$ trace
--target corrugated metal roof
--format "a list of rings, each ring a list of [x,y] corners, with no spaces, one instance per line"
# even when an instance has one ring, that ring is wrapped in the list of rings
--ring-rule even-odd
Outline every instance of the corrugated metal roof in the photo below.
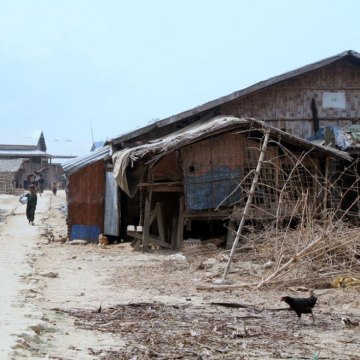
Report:
[[[17,129],[14,128],[1,128],[0,133],[0,145],[21,145],[34,146],[36,147],[39,141],[42,131],[40,130]]]
[[[347,58],[360,64],[360,54],[352,50],[348,50],[336,55],[291,71],[278,76],[273,77],[267,80],[259,82],[249,87],[211,101],[199,106],[172,116],[166,118],[151,124],[144,127],[111,139],[107,143],[117,144],[124,141],[128,141],[134,138],[147,133],[156,128],[160,128],[165,126],[212,109],[223,104],[249,95],[265,88],[318,69],[345,58]]]
[[[89,165],[99,160],[104,159],[110,155],[110,146],[105,146],[102,148],[98,149],[93,152],[89,153],[86,155],[80,156],[66,162],[62,165],[64,172],[68,175],[70,175],[77,172],[84,167]]]
[[[91,141],[87,142],[81,142],[73,139],[69,137],[68,138],[52,137],[51,136],[46,139],[47,148],[47,152],[53,156],[54,158],[58,158],[75,157],[86,155],[90,152],[92,144]]]
[[[0,172],[15,172],[19,170],[22,166],[24,159],[0,159]]]
[[[52,156],[42,151],[38,150],[0,150],[0,157],[17,157],[24,158],[36,156],[47,158],[51,158]]]

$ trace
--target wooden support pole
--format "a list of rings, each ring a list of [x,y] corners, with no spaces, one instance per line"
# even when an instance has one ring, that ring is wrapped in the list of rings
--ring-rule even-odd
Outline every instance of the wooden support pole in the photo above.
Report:
[[[228,225],[227,235],[226,244],[226,249],[231,249],[234,241],[235,229],[236,226],[234,222],[235,221],[229,220]]]
[[[164,243],[166,243],[166,234],[165,227],[164,216],[163,207],[161,203],[157,203],[158,206],[157,221],[158,228],[160,240]]]
[[[264,141],[261,148],[261,151],[253,180],[249,195],[245,206],[243,212],[242,218],[238,228],[237,232],[230,254],[223,276],[222,281],[225,281],[227,276],[229,272],[230,266],[238,244],[248,211],[250,207],[255,191],[258,181],[260,173],[261,168],[263,163],[268,142],[270,134],[270,130],[266,130],[265,135]]]
[[[148,251],[149,238],[150,228],[151,223],[150,223],[152,194],[152,190],[150,190],[146,197],[145,202],[144,222],[143,233],[142,240],[143,246],[143,250],[144,252]]]
[[[176,245],[176,250],[179,250],[181,247],[183,242],[183,238],[184,218],[184,198],[182,195],[179,199],[179,213],[177,225]]]
[[[324,214],[327,209],[328,195],[329,189],[329,158],[327,155],[325,163],[324,186],[324,191],[323,204],[323,208]]]
[[[178,229],[177,226],[178,222],[178,218],[176,214],[173,218],[172,223],[171,240],[171,249],[175,250],[176,249],[177,239],[177,233]]]
[[[139,224],[140,226],[144,226],[144,203],[143,198],[144,200],[144,194],[145,192],[142,188],[140,191],[140,198],[139,202],[140,210],[140,215]]]

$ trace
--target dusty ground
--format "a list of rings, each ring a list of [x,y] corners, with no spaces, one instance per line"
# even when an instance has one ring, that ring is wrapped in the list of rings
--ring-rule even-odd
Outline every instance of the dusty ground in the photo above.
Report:
[[[61,244],[66,235],[64,214],[61,210],[65,200],[63,191],[55,198],[48,192],[40,199],[34,227],[27,226],[23,207],[19,206],[16,198],[0,196],[0,205],[6,220],[0,223],[0,240],[2,248],[2,266],[7,279],[11,279],[11,287],[7,281],[7,292],[2,295],[7,320],[0,323],[5,341],[1,348],[8,346],[6,357],[0,352],[1,358],[18,359],[251,359],[280,359],[284,358],[303,359],[359,359],[360,338],[359,327],[347,328],[340,322],[342,315],[359,320],[359,288],[317,290],[318,302],[314,311],[315,323],[306,315],[299,321],[293,312],[275,310],[285,306],[280,301],[281,296],[295,293],[286,287],[279,289],[267,288],[257,291],[246,289],[219,291],[197,290],[198,285],[207,284],[222,273],[225,265],[221,250],[203,250],[195,248],[184,252],[185,257],[175,253],[156,251],[146,254],[134,251],[128,243],[106,246]],[[258,281],[265,271],[259,264],[236,262],[228,279],[234,283]],[[211,304],[217,302],[234,303],[240,307],[229,307]],[[17,261],[6,262],[10,257]]]

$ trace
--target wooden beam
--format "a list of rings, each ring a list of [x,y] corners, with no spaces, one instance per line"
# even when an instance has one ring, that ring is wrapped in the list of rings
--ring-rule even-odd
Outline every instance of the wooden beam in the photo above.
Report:
[[[329,157],[326,157],[325,163],[325,167],[324,184],[324,188],[323,207],[323,211],[325,212],[327,209],[328,195],[330,186],[329,185]],[[314,192],[315,195],[318,192]],[[315,191],[317,190],[315,189],[314,189]],[[316,187],[316,182],[315,185]]]
[[[170,248],[170,244],[164,241],[163,241],[157,237],[153,236],[154,235],[150,235],[148,236],[149,242],[150,242],[161,246],[166,248]]]
[[[160,203],[156,203],[154,208],[151,212],[149,223],[150,227],[151,225],[154,221],[157,216],[158,216],[159,208]]]
[[[176,244],[176,248],[177,250],[181,248],[183,241],[183,237],[184,217],[184,198],[182,195],[179,199],[179,212],[177,228]]]
[[[142,240],[143,238],[143,234],[135,231],[127,231],[127,235],[128,235],[134,238]]]
[[[144,189],[150,189],[150,188],[155,192],[182,192],[184,191],[182,182],[168,182],[164,183],[141,183],[139,186]]]
[[[172,223],[171,240],[171,247],[174,251],[176,249],[177,243],[177,231],[178,217],[175,215],[173,218]]]
[[[226,218],[232,214],[232,211],[228,210],[224,210],[220,211],[188,211],[183,213],[184,218],[199,219],[222,219]]]
[[[151,200],[152,202],[152,190],[150,190],[146,197],[145,202],[144,222],[143,233],[142,239],[143,245],[143,252],[148,251],[148,246],[150,227],[151,223],[150,222]]]
[[[234,221],[230,220],[228,222],[227,236],[226,243],[226,249],[231,249],[235,238],[236,232],[235,225]]]
[[[157,222],[159,234],[160,240],[165,243],[166,243],[165,228],[164,220],[163,215],[163,207],[161,203],[157,203],[158,207],[157,218]]]

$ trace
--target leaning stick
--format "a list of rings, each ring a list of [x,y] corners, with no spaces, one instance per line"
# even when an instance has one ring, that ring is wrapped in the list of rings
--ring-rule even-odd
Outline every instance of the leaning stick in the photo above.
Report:
[[[264,160],[267,144],[269,139],[270,133],[269,129],[265,132],[265,136],[258,162],[250,191],[243,213],[241,221],[239,226],[237,232],[230,254],[221,282],[224,282],[229,272],[231,262],[236,250],[241,234],[249,208],[251,204],[255,191],[257,185],[260,172],[262,164]]]
[[[264,280],[261,281],[256,287],[256,289],[258,289],[262,286],[270,281],[288,268],[291,264],[299,259],[305,255],[316,245],[324,238],[324,234],[318,236],[314,241],[309,244],[302,250],[296,254],[286,263],[281,267],[279,268],[268,277]]]

